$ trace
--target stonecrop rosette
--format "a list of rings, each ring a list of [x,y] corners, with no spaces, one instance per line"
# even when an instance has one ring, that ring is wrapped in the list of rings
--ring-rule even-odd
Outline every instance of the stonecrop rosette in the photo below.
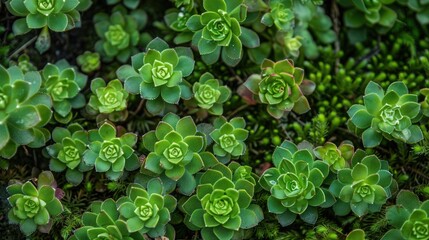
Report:
[[[157,178],[152,178],[147,184],[147,190],[140,185],[135,183],[130,185],[127,190],[127,196],[122,197],[117,201],[118,211],[127,224],[127,228],[130,233],[137,232],[143,235],[146,234],[153,238],[164,236],[174,236],[169,239],[174,239],[175,232],[173,227],[168,224],[171,218],[171,213],[176,209],[177,201],[173,196],[164,194],[164,190],[163,183]]]
[[[232,171],[222,163],[207,171],[202,175],[195,195],[193,195],[181,206],[181,210],[186,214],[184,222],[188,228],[195,231],[199,230],[203,239],[208,240],[216,239],[227,240],[231,239],[243,229],[249,229],[256,226],[263,218],[263,213],[261,208],[255,204],[251,204],[254,193],[255,185],[246,179],[241,178],[232,182]]]
[[[194,122],[190,116],[182,118],[169,112],[159,123],[155,130],[153,130],[143,135],[143,147],[150,151],[146,159],[144,166],[145,169],[159,175],[164,176],[163,181],[169,179],[173,181],[172,189],[167,189],[167,193],[175,189],[176,180],[179,187],[178,191],[185,195],[191,195],[197,184],[194,175],[202,169],[217,163],[216,158],[209,152],[205,152],[205,143],[204,136],[197,133],[197,128]]]
[[[95,166],[96,172],[105,172],[108,179],[116,181],[123,175],[124,170],[131,171],[135,170],[140,166],[138,158],[133,148],[137,141],[137,136],[132,133],[127,133],[117,138],[117,132],[115,127],[108,123],[104,123],[98,130],[89,130],[89,142],[90,140],[89,149],[84,154],[83,159],[85,163],[90,166]]]
[[[84,153],[87,149],[89,143],[87,130],[86,132],[81,125],[76,123],[70,125],[66,128],[58,127],[53,130],[52,137],[55,143],[52,145],[46,147],[46,152],[50,158],[49,167],[51,171],[58,172],[66,171],[65,176],[67,181],[75,185],[77,185],[81,183],[83,179],[83,173],[92,169],[92,167],[86,165],[83,161],[83,157]]]
[[[42,79],[39,73],[31,71],[24,74],[18,67],[14,66],[7,69],[0,65],[0,157],[10,159],[15,155],[19,146],[24,145],[34,148],[42,147],[50,138],[50,132],[42,127],[50,121],[52,114],[51,107],[52,103],[48,95],[40,92],[40,88],[42,83]]]
[[[9,0],[6,5],[9,11],[14,15],[20,17],[24,17],[15,21],[13,27],[15,34],[24,34],[28,32],[32,29],[39,29],[46,26],[51,30],[58,32],[62,32],[73,28],[80,23],[80,15],[78,11],[84,10],[79,7],[80,1],[78,0]]]
[[[121,111],[126,110],[128,97],[129,96],[128,92],[123,89],[122,83],[118,79],[110,81],[106,84],[104,80],[100,78],[97,78],[91,81],[91,90],[92,94],[87,106],[98,112],[107,114]]]
[[[414,193],[406,190],[402,190],[397,194],[396,205],[388,207],[386,214],[386,218],[389,224],[395,228],[390,230],[383,236],[381,240],[425,240],[429,239],[429,200],[427,200],[422,203]]]
[[[276,215],[279,222],[283,227],[292,224],[295,220],[298,214],[303,221],[313,224],[317,221],[318,215],[317,207],[330,207],[335,201],[333,195],[326,189],[322,186],[329,173],[329,167],[327,163],[315,160],[311,152],[307,149],[300,149],[293,142],[286,141],[276,148],[273,154],[273,162],[275,167],[269,169],[264,172],[259,181],[262,187],[271,193],[267,202],[268,206],[268,210]]]
[[[206,11],[200,15],[192,15],[188,20],[186,24],[189,30],[193,32],[192,44],[198,48],[204,62],[210,65],[218,61],[221,56],[223,62],[230,66],[236,66],[241,60],[243,55],[242,46],[243,45],[249,48],[253,48],[258,47],[260,43],[258,35],[251,30],[240,26],[240,24],[246,20],[247,16],[247,7],[242,0],[235,1],[221,0],[203,0],[203,6]]]
[[[53,222],[51,218],[57,216],[62,213],[63,207],[59,199],[56,198],[55,194],[55,190],[51,185],[45,184],[45,180],[41,180],[42,175],[49,175],[53,178],[52,173],[43,171],[39,177],[37,189],[32,182],[28,181],[24,184],[20,183],[9,185],[6,190],[10,196],[8,201],[12,207],[8,213],[8,218],[10,223],[19,224],[22,232],[27,236],[31,235],[32,233],[36,231],[37,227],[46,227],[48,232],[50,228],[49,224]]]
[[[244,84],[253,94],[258,95],[259,101],[267,105],[267,110],[270,115],[276,118],[281,118],[285,112],[293,111],[299,114],[302,114],[309,111],[310,107],[307,99],[303,94],[301,89],[304,78],[304,70],[300,68],[294,67],[293,61],[288,59],[277,62],[265,59],[261,66],[262,74],[260,75],[255,74],[250,76]]]
[[[211,139],[215,142],[213,146],[213,152],[218,158],[220,162],[225,163],[229,162],[231,158],[237,158],[245,154],[246,146],[244,142],[248,136],[248,130],[245,129],[245,120],[241,117],[237,117],[232,119],[228,122],[224,117],[218,117],[214,122],[214,130],[210,134]]]
[[[354,147],[350,141],[344,141],[337,147],[334,143],[330,142],[326,142],[323,146],[316,147],[313,151],[315,156],[328,164],[333,172],[337,172],[339,170],[349,166],[349,161],[351,160],[354,153]]]
[[[102,202],[98,201],[93,202],[90,207],[90,211],[83,213],[82,218],[83,226],[75,230],[73,235],[69,240],[103,240],[107,239],[112,240],[144,240],[143,235],[138,232],[129,233],[126,221],[120,218],[120,214],[117,208],[116,202],[112,199],[108,199]]]
[[[66,124],[72,119],[73,115],[71,111],[73,109],[78,109],[84,107],[86,103],[85,96],[79,92],[85,88],[87,81],[87,76],[78,72],[65,60],[61,60],[55,64],[47,64],[42,71],[42,88],[51,98],[53,103],[54,115],[55,118],[58,122]]]
[[[329,189],[337,199],[337,202],[334,204],[333,209],[336,215],[342,216],[347,215],[351,211],[355,214],[360,217],[369,212],[377,212],[381,210],[382,205],[386,203],[387,199],[391,197],[392,175],[388,169],[388,163],[374,155],[367,155],[364,151],[359,149],[353,155],[351,168],[346,168],[342,169],[337,172],[337,180],[333,181]]]
[[[159,114],[164,112],[165,108],[179,102],[180,98],[188,100],[193,96],[189,85],[183,78],[189,76],[192,72],[194,68],[194,61],[191,49],[183,49],[179,52],[172,48],[169,48],[167,43],[161,39],[156,38],[147,45],[146,52],[133,56],[132,61],[132,66],[125,65],[118,69],[117,74],[120,79],[125,82],[125,89],[132,94],[140,94],[141,98],[146,99],[146,107],[149,112],[153,114]]]
[[[214,78],[213,74],[205,73],[200,77],[199,81],[194,83],[193,87],[193,91],[196,104],[201,108],[207,110],[210,114],[217,115],[223,115],[223,104],[230,98],[231,94],[231,90],[226,86],[222,86],[219,80]]]
[[[423,139],[422,131],[418,125],[413,125],[419,114],[421,106],[418,102],[417,95],[409,93],[407,88],[403,82],[395,82],[389,85],[386,92],[376,83],[371,81],[367,86],[365,90],[364,101],[364,105],[354,104],[348,111],[351,123],[351,128],[355,127],[362,132],[362,139],[364,147],[377,147],[381,142],[383,137],[390,141],[395,140],[411,144],[417,143]]]

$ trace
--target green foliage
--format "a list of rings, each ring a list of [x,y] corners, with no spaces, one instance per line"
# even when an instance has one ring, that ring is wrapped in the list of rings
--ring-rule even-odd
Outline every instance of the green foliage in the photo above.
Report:
[[[18,17],[21,17],[14,22],[13,29],[15,34],[24,34],[28,32],[32,29],[38,29],[43,28],[46,26],[51,30],[57,32],[63,32],[74,28],[80,24],[80,17],[79,8],[80,0],[66,0],[68,1],[60,0],[9,0],[7,3],[7,7],[10,13]]]
[[[40,89],[42,82],[42,78],[38,72],[27,72],[25,75],[18,67],[14,66],[7,69],[0,65],[0,152],[0,156],[7,159],[11,158],[16,154],[18,146],[25,145],[35,148],[44,146],[50,137],[50,132],[43,128],[50,120],[52,114],[51,109],[51,102],[48,95],[41,93]]]
[[[392,175],[389,171],[387,162],[378,158],[374,155],[368,155],[362,150],[357,150],[353,156],[352,161],[351,168],[346,168],[342,169],[337,172],[337,180],[333,181],[330,187],[330,191],[338,198],[336,203],[334,204],[333,209],[336,215],[342,216],[346,215],[351,211],[355,214],[360,217],[370,212],[377,212],[381,210],[382,205],[386,203],[387,199],[391,197]]]
[[[416,18],[420,24],[425,25],[429,24],[429,2],[424,0],[416,1],[418,0],[397,0],[397,1],[399,4],[407,6],[411,10],[416,12]]]
[[[209,73],[205,73],[200,77],[199,82],[194,83],[193,88],[194,97],[196,102],[199,107],[208,110],[209,113],[215,115],[223,115],[223,104],[230,98],[231,94],[231,90],[226,86],[221,86],[219,80],[215,79],[213,75]]]
[[[110,5],[114,5],[119,3],[122,2],[122,4],[128,8],[132,9],[136,9],[139,5],[140,4],[140,0],[106,0],[107,4]]]
[[[334,202],[334,198],[326,189],[322,188],[322,184],[329,174],[329,165],[321,161],[315,161],[312,152],[304,148],[300,149],[290,141],[286,141],[276,148],[273,154],[273,162],[275,167],[269,169],[264,172],[260,179],[260,183],[263,188],[271,193],[267,202],[269,212],[276,214],[279,222],[283,227],[292,224],[295,220],[298,214],[303,221],[313,224],[317,221],[318,215],[317,206],[330,207]]]
[[[356,128],[363,131],[362,136],[363,143],[365,147],[375,147],[379,145],[384,137],[388,140],[396,140],[412,144],[421,141],[423,137],[420,127],[412,124],[417,118],[420,111],[420,105],[417,101],[417,95],[413,94],[409,94],[406,85],[401,82],[394,82],[387,88],[386,93],[376,82],[370,82],[365,89],[364,105],[356,104],[351,107],[348,112],[352,126],[351,129]]]
[[[73,118],[72,109],[78,109],[84,107],[86,103],[85,96],[80,91],[85,88],[87,81],[87,76],[78,72],[63,59],[55,64],[48,63],[42,70],[42,91],[45,91],[51,98],[53,105],[55,119],[61,123],[67,124]]]
[[[123,89],[122,83],[118,79],[109,81],[107,86],[105,81],[101,78],[97,78],[91,81],[91,88],[92,94],[89,101],[88,106],[92,109],[101,113],[109,113],[121,111],[126,109],[127,107],[128,92]]]
[[[79,55],[76,59],[77,64],[81,67],[81,70],[85,73],[91,73],[99,69],[101,64],[100,60],[100,56],[98,53],[94,53],[87,51],[86,51],[81,55]]]
[[[111,180],[116,181],[123,175],[124,169],[128,171],[132,171],[136,169],[140,166],[138,158],[133,148],[137,141],[137,136],[132,133],[126,133],[119,137],[117,136],[117,132],[115,127],[108,123],[104,123],[98,130],[89,130],[89,149],[85,152],[83,157],[84,163],[90,166],[95,166],[96,172],[105,172],[107,177]]]
[[[240,230],[252,228],[256,226],[264,217],[261,208],[257,205],[250,203],[254,193],[255,184],[243,178],[233,180],[231,170],[225,166],[220,164],[210,169],[201,176],[198,188],[196,194],[187,199],[181,207],[185,215],[184,223],[191,229],[196,230],[201,230],[201,235],[203,239],[223,239],[221,240],[233,239],[234,235],[238,235]]]
[[[269,27],[273,25],[275,25],[279,30],[283,31],[287,31],[292,29],[293,27],[294,21],[295,16],[292,8],[293,4],[293,0],[275,0],[269,2],[270,10],[270,12],[266,13],[262,18],[261,22]]]
[[[267,110],[270,115],[276,118],[281,118],[285,112],[293,111],[300,114],[307,112],[310,108],[307,98],[303,95],[301,87],[305,87],[307,85],[303,83],[304,77],[304,73],[303,69],[294,67],[293,60],[285,60],[277,62],[274,62],[270,60],[266,60],[261,64],[262,71],[261,75],[251,75],[244,84],[253,94],[258,95],[258,100],[267,105]]]
[[[30,181],[23,183],[16,183],[8,186],[7,191],[10,196],[8,200],[12,208],[8,213],[9,222],[11,223],[20,225],[20,230],[27,236],[31,235],[32,233],[36,231],[37,227],[49,229],[52,222],[52,218],[62,213],[63,207],[60,201],[55,194],[55,188],[51,186],[52,182],[44,181],[44,179],[53,179],[52,173],[48,172],[42,172],[39,176],[37,187]]]
[[[325,162],[329,165],[331,170],[335,172],[344,168],[348,167],[348,164],[352,158],[354,151],[354,147],[351,143],[347,142],[343,142],[337,147],[334,143],[328,142],[321,146],[314,148],[314,155]]]

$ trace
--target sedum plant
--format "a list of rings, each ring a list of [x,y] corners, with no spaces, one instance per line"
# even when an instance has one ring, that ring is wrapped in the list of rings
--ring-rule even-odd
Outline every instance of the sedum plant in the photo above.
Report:
[[[110,81],[106,84],[104,80],[100,78],[97,78],[91,81],[91,90],[92,94],[88,103],[89,108],[98,112],[107,114],[121,111],[126,110],[127,106],[128,92],[124,90],[121,81],[117,79]]]
[[[57,172],[61,172],[65,171],[66,180],[74,185],[77,185],[81,183],[83,179],[83,173],[92,169],[92,167],[88,167],[83,161],[83,156],[87,148],[88,143],[89,145],[88,134],[81,125],[75,123],[70,125],[66,128],[58,127],[53,130],[52,135],[53,140],[55,143],[46,147],[46,152],[50,158],[49,167],[51,171]]]
[[[6,189],[9,195],[8,201],[12,207],[8,213],[9,222],[15,224],[19,224],[21,232],[28,236],[35,232],[38,227],[41,232],[43,228],[49,231],[52,224],[52,217],[56,217],[63,212],[63,207],[60,201],[56,196],[55,192],[55,188],[50,185],[52,183],[45,180],[49,178],[53,179],[52,173],[48,172],[42,172],[39,176],[37,187],[30,181],[23,183],[16,183],[8,186]]]
[[[411,192],[406,190],[402,190],[397,194],[396,205],[388,207],[386,214],[386,218],[389,224],[395,228],[390,230],[383,236],[381,240],[412,240],[429,239],[429,201],[420,202],[418,196]]]
[[[330,192],[322,186],[329,173],[329,167],[327,163],[322,161],[315,161],[313,154],[309,149],[300,149],[290,141],[286,141],[276,148],[273,154],[273,158],[274,167],[269,169],[264,172],[259,181],[262,187],[271,193],[267,202],[269,212],[276,214],[279,223],[283,226],[287,226],[293,223],[298,214],[303,221],[311,224],[315,223],[318,217],[318,212],[317,207],[330,207],[334,202],[334,198]]]
[[[226,163],[230,161],[231,158],[237,158],[243,155],[246,151],[246,146],[244,142],[248,136],[248,130],[245,129],[246,123],[244,119],[240,117],[233,118],[229,122],[223,117],[218,117],[214,122],[214,130],[210,134],[211,139],[214,141],[213,152],[218,158],[222,163]]]
[[[264,14],[260,22],[269,27],[274,26],[281,31],[289,31],[293,28],[295,15],[294,17],[293,7],[292,9],[294,3],[293,0],[271,0],[269,3],[270,11]]]
[[[224,240],[233,239],[240,239],[240,232],[245,229],[249,229],[254,227],[264,218],[262,210],[258,205],[252,203],[255,185],[251,182],[243,178],[233,181],[232,178],[232,171],[226,166],[220,164],[208,170],[201,176],[196,193],[184,202],[181,208],[185,215],[184,222],[189,229],[194,230],[199,230],[203,239],[219,239]]]
[[[147,21],[147,14],[142,10],[138,10],[132,14],[127,14],[126,9],[115,7],[111,16],[109,16],[105,13],[97,13],[94,17],[93,21],[95,25],[96,32],[100,39],[95,45],[95,49],[101,56],[104,61],[109,62],[116,58],[119,62],[124,63],[128,61],[130,57],[138,52],[138,44],[141,43],[142,37],[139,31],[143,29]]]
[[[190,85],[183,78],[189,76],[192,72],[194,68],[194,62],[192,52],[188,49],[175,49],[169,48],[167,43],[160,38],[156,38],[147,45],[146,52],[133,56],[132,66],[126,65],[120,68],[117,73],[118,77],[125,82],[125,89],[132,94],[140,94],[141,98],[146,99],[146,107],[149,112],[153,114],[160,114],[164,112],[167,107],[178,103],[181,98],[188,100],[192,97],[192,93],[190,89]]]
[[[334,204],[333,209],[336,215],[342,216],[346,215],[351,211],[356,215],[360,217],[369,212],[377,212],[381,210],[382,205],[386,203],[387,199],[391,197],[392,175],[389,171],[387,162],[379,159],[374,155],[368,155],[362,150],[357,150],[355,154],[353,155],[351,168],[346,168],[342,169],[337,172],[337,180],[333,181],[330,187],[330,191],[338,198],[336,203]]]
[[[73,117],[72,109],[78,109],[84,107],[86,103],[85,96],[79,92],[85,88],[87,81],[87,76],[76,71],[74,67],[70,66],[66,60],[62,60],[54,64],[47,64],[42,71],[42,90],[46,92],[52,99],[55,120],[66,125]]]
[[[186,24],[188,28],[194,33],[192,40],[193,45],[197,46],[198,50],[201,55],[204,62],[210,65],[218,61],[220,57],[224,63],[230,66],[235,66],[241,61],[243,54],[242,47],[243,45],[249,48],[254,48],[259,46],[259,38],[257,34],[251,30],[239,25],[247,19],[247,8],[243,0],[234,1],[216,0],[203,0],[203,5],[205,12],[200,15],[194,15],[189,18]]]
[[[130,233],[128,230],[126,221],[120,218],[120,214],[117,209],[116,202],[112,199],[108,199],[104,201],[96,201],[91,204],[89,212],[85,212],[82,216],[82,222],[83,226],[75,230],[73,235],[69,240],[97,240],[101,239],[124,240],[145,240],[144,236],[138,232]]]
[[[223,115],[223,104],[230,98],[231,94],[231,90],[226,86],[221,86],[219,80],[215,79],[213,75],[209,73],[205,73],[200,77],[199,82],[194,83],[193,87],[193,91],[196,104],[201,108],[207,110],[210,114],[217,115]]]
[[[185,195],[191,195],[197,185],[194,175],[205,167],[209,167],[217,162],[215,157],[210,153],[205,151],[205,141],[204,136],[197,133],[197,128],[194,122],[190,116],[182,118],[172,113],[166,115],[155,129],[143,135],[143,144],[144,148],[150,151],[145,161],[144,168],[158,175],[162,174],[168,179],[172,180],[174,185],[171,191],[175,188],[176,181],[179,186],[178,191]],[[166,192],[170,192],[169,188]]]
[[[408,90],[404,83],[400,82],[394,82],[387,88],[386,93],[376,82],[370,82],[365,89],[364,105],[356,104],[351,107],[348,111],[352,127],[362,131],[362,138],[364,147],[375,147],[379,145],[384,137],[389,141],[394,140],[411,144],[418,142],[423,139],[422,131],[418,125],[412,125],[417,119],[421,107],[415,94],[409,94]]]
[[[149,235],[151,238],[155,238],[168,235],[169,239],[174,239],[174,228],[168,224],[171,218],[171,213],[176,209],[177,201],[173,196],[164,194],[164,188],[160,179],[154,178],[147,183],[147,190],[138,184],[133,184],[128,187],[127,192],[127,196],[121,197],[117,202],[118,210],[121,216],[127,224],[127,228],[130,233],[136,232]]]
[[[348,141],[344,141],[337,147],[334,143],[328,142],[321,146],[315,148],[313,152],[315,156],[328,164],[333,172],[340,170],[349,166],[349,163],[353,156],[354,152],[354,147],[352,143]]]
[[[24,34],[28,32],[32,29],[48,28],[53,31],[58,32],[63,32],[71,29],[80,24],[80,15],[78,10],[82,10],[79,7],[80,1],[78,0],[8,0],[6,5],[10,13],[20,18],[15,21],[13,25],[13,30],[15,34]]]
[[[7,69],[0,65],[0,153],[0,157],[8,159],[12,158],[16,154],[18,146],[25,145],[34,148],[42,147],[50,138],[50,132],[43,128],[50,120],[52,115],[51,106],[51,101],[49,96],[40,92],[40,88],[42,83],[42,79],[39,73],[31,71],[24,74],[16,65]]]
[[[81,55],[79,55],[76,59],[77,64],[81,67],[81,69],[83,72],[88,74],[100,69],[101,62],[100,61],[100,56],[98,53],[88,52],[90,51],[86,51]]]
[[[310,108],[307,98],[303,94],[301,89],[304,78],[304,70],[300,68],[294,67],[293,61],[288,59],[277,62],[265,59],[261,66],[262,74],[260,75],[251,75],[244,84],[253,94],[257,95],[260,102],[267,105],[267,110],[270,115],[276,118],[281,118],[285,112],[293,111],[299,114],[307,112]]]
[[[429,24],[429,1],[423,0],[397,0],[398,4],[405,5],[412,10],[416,12],[415,16],[418,21],[421,25],[425,25]]]
[[[108,123],[103,123],[99,129],[91,130],[89,132],[89,149],[85,151],[83,158],[86,165],[95,166],[96,172],[105,172],[107,177],[111,180],[116,181],[123,175],[124,169],[128,171],[132,171],[136,169],[140,166],[138,158],[133,148],[137,141],[137,136],[132,133],[126,133],[119,137],[117,137],[117,132],[115,127]]]

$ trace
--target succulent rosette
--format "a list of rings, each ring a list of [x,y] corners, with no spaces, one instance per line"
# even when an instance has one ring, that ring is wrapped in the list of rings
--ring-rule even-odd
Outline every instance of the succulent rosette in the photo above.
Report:
[[[101,64],[100,60],[100,56],[98,53],[88,52],[90,51],[86,51],[81,55],[79,55],[76,59],[77,64],[81,67],[81,70],[85,73],[91,73],[99,69]]]
[[[226,86],[221,86],[220,81],[215,79],[213,75],[209,73],[205,73],[200,77],[199,82],[194,83],[193,88],[194,97],[197,104],[200,108],[208,110],[209,113],[215,115],[223,115],[223,104],[230,98],[231,94],[231,90]]]
[[[337,200],[333,207],[335,214],[341,216],[347,215],[351,211],[355,214],[360,217],[369,212],[377,212],[381,210],[382,205],[386,203],[387,199],[391,197],[392,175],[389,171],[387,162],[378,158],[374,155],[367,155],[364,151],[359,149],[353,155],[351,168],[346,168],[342,169],[337,172],[337,180],[333,181],[329,189],[333,193]]]
[[[396,205],[391,206],[387,209],[386,216],[387,221],[393,228],[386,233],[381,240],[414,240],[429,239],[429,200],[422,202],[419,200],[418,196],[411,192],[406,190],[402,190],[397,194]]]
[[[328,142],[321,146],[315,148],[313,152],[316,157],[322,160],[328,164],[333,172],[336,172],[341,169],[348,167],[349,161],[351,160],[354,153],[354,147],[350,141],[344,141],[337,147],[334,143]]]
[[[104,123],[98,130],[89,130],[89,142],[90,140],[89,149],[84,154],[83,159],[85,163],[90,166],[95,166],[96,172],[105,172],[107,177],[112,180],[116,181],[123,175],[124,169],[127,171],[132,171],[136,169],[140,166],[138,158],[133,148],[137,141],[137,136],[132,133],[126,133],[119,137],[117,137],[117,132],[115,127],[108,123]]]
[[[106,84],[104,80],[100,78],[97,78],[91,81],[91,90],[92,94],[89,101],[88,106],[89,107],[99,112],[108,114],[113,112],[117,112],[121,111],[126,110],[127,106],[127,102],[129,94],[124,89],[121,82],[118,79],[110,81]]]
[[[322,161],[315,161],[314,157],[311,151],[305,148],[298,147],[292,142],[286,141],[276,148],[273,154],[273,162],[275,167],[269,169],[264,172],[259,181],[262,187],[271,193],[267,202],[268,206],[268,210],[276,215],[279,222],[283,227],[292,224],[295,220],[298,214],[303,221],[313,224],[317,221],[318,215],[317,207],[330,207],[336,201],[330,192],[322,186],[329,173],[329,168],[328,164]]]
[[[156,129],[146,133],[143,137],[143,144],[144,148],[150,151],[145,163],[144,168],[156,174],[165,176],[168,179],[174,181],[173,189],[167,189],[167,192],[174,190],[176,180],[179,187],[179,192],[186,195],[191,195],[196,186],[196,181],[193,175],[202,169],[217,163],[216,158],[210,153],[205,151],[205,143],[204,136],[197,133],[197,128],[194,122],[190,116],[182,118],[171,113],[166,115],[158,125]]]
[[[215,142],[213,146],[213,153],[218,157],[219,161],[225,163],[229,162],[231,158],[237,158],[245,154],[246,146],[244,142],[248,136],[248,130],[244,129],[246,124],[244,119],[240,117],[233,118],[229,122],[223,117],[218,117],[214,122],[214,130],[210,134],[211,139]]]
[[[55,189],[50,185],[46,184],[42,178],[43,175],[48,175],[47,172],[42,172],[39,178],[37,189],[32,182],[28,181],[23,184],[21,183],[12,184],[7,187],[7,191],[10,196],[8,200],[12,208],[8,213],[9,223],[20,224],[20,230],[27,236],[35,232],[38,227],[45,227],[49,229],[52,222],[52,217],[58,216],[63,211],[63,207],[59,199],[56,198],[55,193]],[[53,178],[52,174],[49,175]]]
[[[127,196],[120,198],[117,202],[118,209],[121,215],[127,224],[127,228],[130,233],[137,232],[148,235],[153,238],[164,236],[168,236],[174,238],[174,228],[168,224],[171,218],[171,213],[176,209],[177,201],[172,195],[165,195],[162,182],[156,178],[152,178],[147,184],[147,190],[138,184],[133,184],[128,187],[127,192]]]
[[[230,66],[235,66],[241,61],[243,54],[242,47],[243,45],[249,48],[253,48],[258,47],[260,43],[258,35],[251,30],[239,25],[247,19],[247,9],[242,0],[236,1],[214,0],[203,0],[203,6],[206,11],[200,15],[194,15],[189,18],[186,25],[194,34],[192,40],[193,45],[197,46],[204,62],[208,64],[213,64],[219,60],[220,56],[225,63]]]
[[[51,171],[58,172],[66,171],[65,175],[68,182],[77,185],[81,183],[83,179],[83,173],[92,169],[92,167],[87,166],[83,161],[83,156],[87,148],[88,143],[89,145],[88,134],[81,125],[76,123],[70,125],[66,128],[58,127],[53,130],[52,137],[55,143],[52,145],[46,147],[46,152],[51,159],[49,165]]]
[[[274,24],[279,30],[283,31],[287,31],[292,29],[294,22],[294,18],[295,18],[293,10],[293,1],[289,0],[283,1],[285,0],[273,0],[269,2],[270,9],[271,8],[270,12],[264,14],[261,20],[262,23],[270,27]]]
[[[46,26],[51,30],[58,32],[62,32],[73,28],[80,23],[80,15],[78,11],[80,2],[79,0],[13,0],[9,0],[7,3],[8,10],[14,15],[20,17],[24,17],[17,20],[14,23],[13,29],[16,34],[23,34],[28,32],[32,29],[39,29]]]
[[[85,88],[87,81],[87,76],[78,72],[65,60],[61,60],[55,64],[47,64],[42,71],[42,89],[52,98],[55,119],[59,122],[65,124],[71,121],[73,116],[72,109],[78,109],[84,107],[86,103],[85,96],[79,92]]]
[[[119,7],[114,7],[111,17],[104,13],[99,13],[95,15],[93,20],[96,32],[100,39],[95,45],[95,49],[102,57],[103,61],[109,62],[116,58],[120,62],[124,63],[128,61],[130,57],[138,52],[137,46],[141,42],[142,37],[139,31],[143,29],[147,22],[147,14],[142,10],[137,10],[128,15],[126,9]]]
[[[310,108],[307,98],[303,94],[301,89],[304,78],[304,70],[300,68],[294,67],[293,61],[288,59],[277,62],[265,59],[261,66],[262,70],[262,75],[251,75],[244,84],[253,94],[258,95],[259,99],[263,104],[267,104],[267,110],[270,115],[276,118],[281,118],[285,112],[293,111],[299,114],[307,112]]]
[[[231,239],[243,229],[249,229],[255,226],[264,218],[262,210],[259,206],[251,203],[253,197],[255,185],[246,179],[239,179],[236,181],[232,181],[232,173],[229,168],[221,164],[214,166],[214,169],[210,169],[202,175],[195,195],[193,195],[181,206],[181,210],[185,213],[184,223],[192,230],[199,230],[203,239],[220,239],[224,240]]]
[[[166,108],[178,103],[181,98],[188,100],[193,96],[190,88],[190,84],[183,79],[191,74],[194,68],[194,64],[193,55],[189,48],[179,52],[174,49],[168,47],[168,44],[160,38],[156,38],[147,45],[146,52],[133,56],[132,67],[128,65],[122,66],[117,72],[118,77],[125,82],[125,89],[132,94],[140,94],[141,98],[146,99],[146,107],[149,112],[153,114],[158,114],[163,113]]]
[[[379,145],[384,137],[389,141],[394,140],[411,144],[421,141],[423,137],[422,131],[418,125],[412,125],[417,119],[420,112],[421,106],[418,102],[417,95],[413,94],[409,94],[408,90],[405,84],[401,82],[395,82],[389,85],[386,92],[376,82],[370,82],[365,89],[364,105],[356,104],[351,107],[347,112],[350,117],[351,129],[357,128],[358,133],[362,132],[362,139],[364,147],[375,147]]]
[[[24,145],[35,148],[42,147],[50,138],[50,132],[43,127],[50,121],[52,114],[51,108],[52,104],[51,100],[48,95],[40,92],[40,88],[42,83],[42,78],[38,72],[27,72],[25,75],[16,65],[7,69],[0,65],[0,157],[10,159],[15,155],[19,146]]]
[[[91,204],[89,212],[85,212],[82,216],[82,220],[83,226],[75,230],[73,235],[69,240],[102,240],[106,239],[113,240],[144,240],[143,235],[138,232],[130,233],[128,230],[126,221],[120,218],[120,214],[117,208],[116,202],[112,199],[108,199],[102,202],[100,201],[96,201]]]

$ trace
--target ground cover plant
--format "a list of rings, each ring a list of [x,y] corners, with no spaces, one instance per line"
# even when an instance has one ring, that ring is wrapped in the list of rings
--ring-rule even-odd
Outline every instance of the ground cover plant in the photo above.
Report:
[[[429,0],[71,0],[0,0],[0,238],[8,240],[21,239],[59,239],[82,240],[109,239],[181,239],[228,240],[232,239],[337,240],[429,240]]]

